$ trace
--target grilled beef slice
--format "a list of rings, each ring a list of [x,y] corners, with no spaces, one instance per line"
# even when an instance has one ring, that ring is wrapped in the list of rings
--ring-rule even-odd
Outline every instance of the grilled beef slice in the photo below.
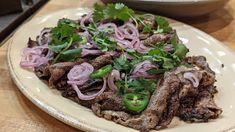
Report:
[[[117,56],[117,52],[107,52],[103,55],[101,55],[92,60],[91,60],[90,64],[96,69],[98,69],[107,64],[112,64],[114,59],[113,58]]]
[[[84,60],[80,60],[76,62],[62,62],[51,65],[48,67],[50,74],[51,75],[49,81],[49,86],[55,87],[54,86],[68,71],[74,66],[82,63],[83,61]]]
[[[117,123],[143,131],[148,131],[152,129],[158,129],[163,128],[169,125],[174,116],[179,116],[183,120],[187,121],[191,121],[196,119],[199,121],[207,121],[216,118],[221,114],[222,110],[218,108],[213,99],[214,94],[218,91],[213,87],[215,80],[215,76],[208,67],[204,67],[200,69],[196,68],[186,68],[184,69],[178,68],[169,72],[165,74],[158,88],[154,92],[151,97],[150,102],[147,108],[139,115],[135,115],[122,108],[116,109],[116,108],[124,105],[121,102],[118,107],[117,105],[113,106],[109,103],[106,103],[107,100],[114,98],[115,93],[112,96],[98,97],[92,105],[92,109],[95,114],[100,117],[104,117],[105,119],[112,120]],[[188,80],[183,77],[184,72],[190,72],[196,76],[199,80],[201,84],[197,87],[194,87],[192,83]],[[200,64],[207,65],[206,60],[199,57],[196,57],[201,59]],[[199,67],[203,66],[197,65]]]
[[[30,38],[29,39],[27,45],[28,48],[32,48],[36,46],[38,46],[40,45],[36,42],[38,41],[35,41]]]
[[[154,129],[158,124],[162,124],[167,125],[168,123],[164,124],[161,120],[161,119],[166,120],[170,123],[171,120],[177,111],[178,109],[177,99],[178,97],[176,96],[180,89],[180,81],[176,75],[172,73],[165,75],[164,80],[158,89],[152,94],[148,107],[143,111],[141,115],[133,115],[123,111],[122,110],[118,111],[102,110],[102,106],[97,102],[92,105],[92,109],[94,113],[98,116],[103,117],[107,119],[112,120],[117,123],[143,131],[149,131],[150,129]]]

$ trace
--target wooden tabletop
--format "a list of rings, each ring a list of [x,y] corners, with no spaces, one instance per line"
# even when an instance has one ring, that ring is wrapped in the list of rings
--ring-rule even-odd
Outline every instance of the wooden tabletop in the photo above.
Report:
[[[18,89],[14,83],[11,79],[7,65],[7,60],[6,56],[7,52],[7,47],[11,40],[11,36],[3,45],[0,49],[0,110],[0,131],[12,131],[16,132],[19,131],[21,132],[26,131],[35,132],[66,131],[72,132],[77,130],[63,123],[52,117],[37,107],[26,98]],[[235,25],[235,19],[234,21],[235,13],[235,0],[231,0],[224,8],[206,17],[192,19],[190,20],[181,20],[206,32],[222,42],[228,47],[235,51],[235,31],[234,33]],[[93,4],[99,0],[51,0],[35,14],[32,19],[36,17],[40,16],[59,10],[68,8],[81,7],[92,7]]]

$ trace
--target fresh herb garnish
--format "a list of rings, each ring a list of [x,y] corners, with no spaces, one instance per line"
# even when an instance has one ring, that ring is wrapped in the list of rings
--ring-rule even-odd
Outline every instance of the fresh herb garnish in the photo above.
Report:
[[[133,88],[137,91],[135,92],[148,91],[151,93],[155,91],[154,90],[156,89],[156,80],[150,79],[146,79],[143,77],[139,77],[139,78],[132,80],[134,81],[129,81],[129,87]]]
[[[102,29],[98,29],[96,24],[93,22],[89,24],[87,28],[89,33],[92,35],[92,38],[100,48],[103,52],[108,51],[115,50],[117,46],[117,42],[115,40],[108,36],[108,34],[112,33],[115,30],[111,28],[100,30]]]
[[[95,4],[94,8],[95,12],[94,10],[94,16],[93,18],[95,22],[96,22],[106,19],[112,20],[115,19],[119,19],[125,22],[128,21],[131,16],[134,16],[134,11],[123,4],[121,3],[117,3],[115,4],[111,4],[103,5]]]
[[[71,49],[72,45],[77,42],[81,42],[85,40],[80,36],[80,35],[76,33],[77,25],[74,21],[67,19],[63,18],[65,19],[58,20],[60,21],[56,24],[58,25],[52,29],[52,40],[50,44],[49,45],[49,49],[56,53],[57,53],[57,55],[53,61],[53,63],[55,63],[61,60],[68,61],[73,61],[78,57],[80,56],[82,50],[80,49]]]
[[[185,58],[186,54],[190,51],[189,50],[184,44],[179,44],[177,41],[177,37],[175,33],[174,36],[172,40],[171,39],[171,43],[175,49],[175,52],[172,54],[178,57],[180,59],[181,59]]]
[[[158,28],[157,32],[164,33],[166,33],[172,31],[172,30],[171,26],[170,26],[168,21],[162,17],[161,16],[157,16],[156,19],[157,25],[158,23]]]
[[[120,57],[115,59],[114,62],[114,68],[115,68],[120,71],[124,71],[126,73],[130,73],[133,67],[133,66],[130,62],[129,60],[128,62],[126,55],[121,55]]]

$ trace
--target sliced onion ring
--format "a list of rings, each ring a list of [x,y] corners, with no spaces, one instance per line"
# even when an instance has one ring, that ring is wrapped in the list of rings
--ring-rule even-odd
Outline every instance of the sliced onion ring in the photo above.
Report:
[[[75,90],[79,98],[79,99],[84,100],[91,100],[95,98],[95,97],[100,95],[105,91],[106,87],[106,77],[104,77],[103,80],[103,85],[101,89],[99,89],[101,90],[96,93],[92,95],[84,95],[80,90],[76,84],[72,84],[73,89]]]
[[[114,83],[114,78],[116,80],[120,80],[121,79],[120,76],[120,72],[118,70],[115,69],[113,70],[112,71],[109,75],[108,78],[108,84],[109,88],[116,92],[117,91],[117,87]]]
[[[185,72],[183,75],[184,78],[187,79],[192,82],[192,83],[194,87],[198,87],[199,85],[199,79],[191,72]]]

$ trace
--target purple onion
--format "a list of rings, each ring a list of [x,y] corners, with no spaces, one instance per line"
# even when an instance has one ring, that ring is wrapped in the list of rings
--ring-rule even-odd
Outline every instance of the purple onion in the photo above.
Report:
[[[114,78],[116,80],[120,80],[121,79],[120,76],[120,72],[119,71],[114,69],[115,70],[111,70],[113,71],[109,74],[108,79],[108,84],[109,88],[116,92],[117,91],[117,87],[114,83]]]
[[[93,66],[90,64],[85,62],[79,65],[75,65],[69,72],[67,76],[68,80],[67,83],[73,85],[77,85],[81,86],[82,85],[87,81],[89,80],[89,77],[90,75],[94,70]]]
[[[142,62],[138,64],[137,64],[133,72],[132,71],[132,76],[130,77],[138,77],[153,78],[154,76],[155,75],[151,75],[147,73],[147,71],[153,68],[154,68],[158,67],[154,65],[148,60],[146,60]]]
[[[194,87],[198,87],[199,85],[199,79],[191,72],[185,72],[183,75],[184,78],[189,80],[190,82],[191,80],[191,84],[192,83]]]
[[[103,85],[101,89],[99,89],[101,90],[96,93],[92,95],[86,95],[82,93],[81,92],[77,85],[76,84],[72,84],[73,89],[75,90],[77,94],[79,99],[84,100],[91,100],[95,98],[97,96],[101,95],[105,90],[107,86],[106,85],[106,79],[104,76],[103,81]]]

